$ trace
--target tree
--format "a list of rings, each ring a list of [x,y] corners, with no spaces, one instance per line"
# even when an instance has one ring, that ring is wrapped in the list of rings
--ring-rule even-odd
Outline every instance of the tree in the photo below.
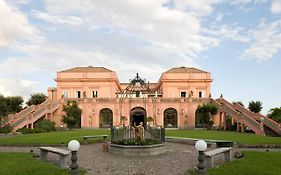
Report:
[[[42,93],[34,93],[36,94],[32,94],[30,98],[26,103],[28,106],[32,105],[36,105],[40,104],[46,100],[46,96]]]
[[[8,111],[8,107],[6,103],[6,101],[4,96],[0,94],[0,120],[1,118],[2,117],[6,116]]]
[[[251,112],[258,113],[262,110],[262,103],[259,101],[251,101],[250,103],[249,101],[249,106],[248,107]]]
[[[216,106],[213,104],[205,104],[201,105],[203,106],[199,105],[196,111],[196,123],[198,127],[198,123],[200,125],[202,125],[206,127],[211,128],[213,123],[212,118],[212,116],[217,114],[218,110],[217,106]]]
[[[270,118],[274,120],[275,120],[275,121],[280,123],[281,121],[281,107],[279,108],[274,108],[270,109],[268,116],[268,118]]]
[[[66,115],[64,116],[63,121],[66,125],[67,123],[67,127],[71,129],[74,128],[80,128],[81,126],[81,115],[82,111],[78,106],[77,102],[75,101],[69,101],[68,100],[67,105],[64,106],[63,111],[65,111]]]
[[[0,118],[1,116],[3,117],[7,115],[12,113],[16,113],[20,111],[21,109],[22,111],[22,108],[23,98],[19,96],[15,96],[5,97],[2,95],[0,95]]]
[[[15,113],[16,113],[22,110],[22,105],[23,101],[24,101],[22,97],[18,96],[9,96],[11,97],[7,97],[5,98],[8,109],[8,114]]]

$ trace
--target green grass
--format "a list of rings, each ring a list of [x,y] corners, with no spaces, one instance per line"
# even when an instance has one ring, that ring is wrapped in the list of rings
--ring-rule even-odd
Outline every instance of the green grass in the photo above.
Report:
[[[191,138],[195,138],[213,140],[229,140],[240,143],[245,144],[281,144],[281,137],[258,136],[254,134],[248,133],[229,132],[223,131],[200,130],[166,130],[166,136],[182,137]]]
[[[256,152],[246,151],[248,152],[244,152],[244,157],[238,160],[233,161],[229,163],[224,164],[218,168],[210,169],[208,171],[208,175],[258,175],[256,174],[265,175],[280,175],[281,169],[280,163],[281,161],[281,152]]]
[[[50,163],[46,163],[42,161],[36,159],[32,157],[32,154],[28,153],[0,153],[0,174],[3,175],[42,175],[46,174],[51,175],[68,175],[68,170],[66,169],[62,169]]]
[[[30,134],[21,135],[8,137],[0,138],[0,145],[40,145],[44,144],[49,145],[53,145],[66,144],[71,140],[75,139],[79,141],[80,141],[84,140],[80,137],[82,136],[89,135],[109,135],[111,131],[107,130],[103,129],[104,130],[72,130],[66,131],[50,132],[46,133]]]
[[[33,134],[29,134],[16,136],[6,137],[0,137],[0,145],[40,145],[45,144],[50,145],[67,144],[70,140],[74,139],[82,141],[81,136],[88,135],[110,135],[110,131],[106,129],[94,130],[80,130],[62,131],[45,133]],[[229,140],[244,144],[281,144],[281,137],[256,136],[255,134],[246,133],[230,132],[220,131],[198,130],[166,130],[166,136],[170,136],[191,138],[195,138],[213,140]],[[90,139],[89,142],[94,142],[93,139]]]

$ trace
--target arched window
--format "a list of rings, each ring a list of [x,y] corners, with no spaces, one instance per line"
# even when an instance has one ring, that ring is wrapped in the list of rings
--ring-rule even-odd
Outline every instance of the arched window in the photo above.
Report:
[[[108,128],[112,126],[113,122],[113,113],[111,109],[107,108],[102,108],[104,109],[100,110],[99,117],[99,127],[102,128]]]
[[[177,128],[178,126],[178,122],[177,124],[178,117],[177,110],[173,108],[169,108],[165,110],[164,113],[164,127],[167,128]]]

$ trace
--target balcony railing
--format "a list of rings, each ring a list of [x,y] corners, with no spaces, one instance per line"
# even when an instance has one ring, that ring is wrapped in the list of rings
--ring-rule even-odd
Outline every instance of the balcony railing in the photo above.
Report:
[[[186,103],[190,102],[199,103],[210,103],[212,99],[208,98],[198,98],[180,97],[169,98],[161,97],[147,97],[145,98],[141,97],[127,98],[129,97],[123,98],[98,98],[94,97],[96,98],[64,98],[64,101],[76,101],[81,102],[85,101],[90,103],[91,102],[98,102],[102,103],[107,102],[107,103],[128,102],[142,102],[146,101],[146,102],[158,100],[161,102],[166,103]]]

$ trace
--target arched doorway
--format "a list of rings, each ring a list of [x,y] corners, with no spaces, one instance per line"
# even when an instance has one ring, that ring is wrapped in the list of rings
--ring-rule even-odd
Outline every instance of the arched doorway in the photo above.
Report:
[[[198,128],[208,128],[208,123],[210,122],[209,115],[207,112],[201,112],[198,110],[196,110],[195,113],[195,127]]]
[[[131,112],[130,116],[131,126],[134,126],[134,124],[139,125],[141,121],[143,124],[143,126],[146,126],[146,112],[144,108],[140,107],[136,107],[132,109]]]
[[[112,126],[113,122],[113,113],[111,109],[107,108],[104,108],[100,110],[99,117],[99,127],[102,128],[108,128]]]
[[[173,108],[167,108],[164,112],[164,127],[167,128],[177,128],[178,126],[177,122],[178,118],[177,110]]]

